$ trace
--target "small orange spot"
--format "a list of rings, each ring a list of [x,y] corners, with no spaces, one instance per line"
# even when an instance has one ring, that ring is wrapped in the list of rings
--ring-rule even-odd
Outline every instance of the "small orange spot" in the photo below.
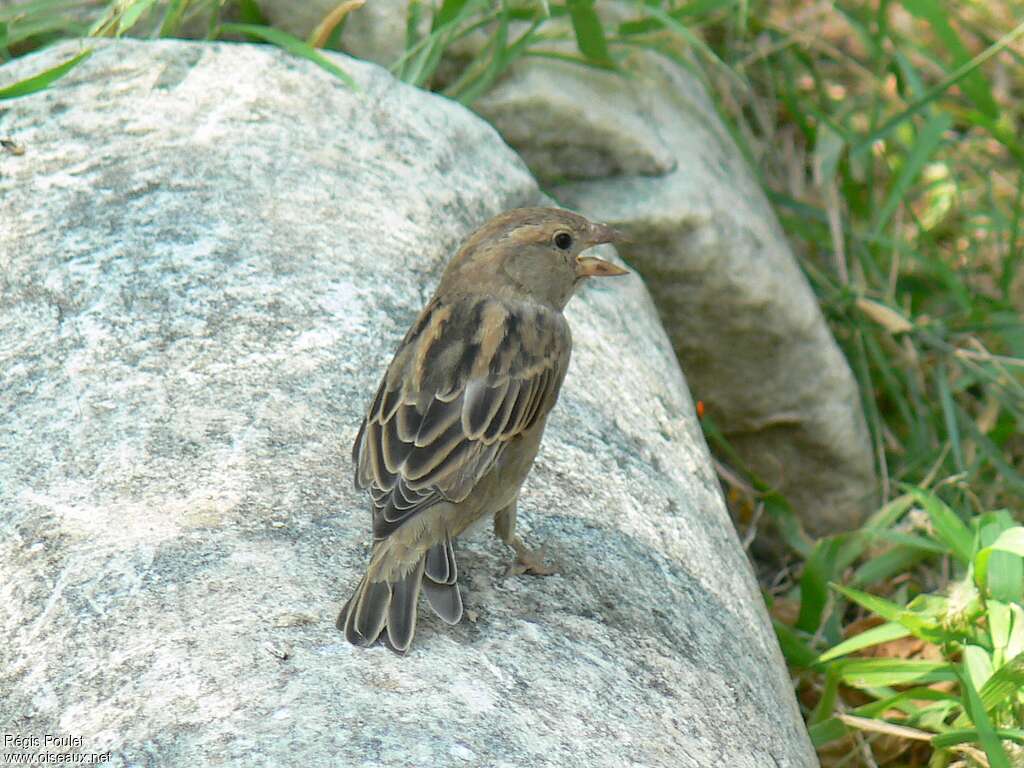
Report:
[[[704,403],[701,399],[696,402],[696,413],[699,419],[703,419],[705,412],[705,408]]]

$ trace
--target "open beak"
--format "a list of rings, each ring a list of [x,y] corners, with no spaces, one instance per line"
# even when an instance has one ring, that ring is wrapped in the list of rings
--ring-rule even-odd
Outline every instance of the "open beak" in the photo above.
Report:
[[[588,256],[578,256],[576,264],[576,274],[578,279],[588,277],[618,276],[628,274],[627,270],[612,263],[599,258]],[[612,228],[601,224],[593,224],[587,241],[588,247],[600,244],[620,242],[624,240],[623,234]]]

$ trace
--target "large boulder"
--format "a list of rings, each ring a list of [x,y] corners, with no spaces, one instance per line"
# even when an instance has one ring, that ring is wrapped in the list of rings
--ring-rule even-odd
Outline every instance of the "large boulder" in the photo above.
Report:
[[[468,619],[449,628],[425,612],[410,656],[351,647],[333,626],[334,616],[365,568],[370,534],[367,499],[352,489],[349,450],[362,412],[394,346],[429,294],[448,255],[470,229],[501,210],[540,200],[534,178],[487,124],[450,101],[404,86],[373,65],[333,56],[360,84],[357,93],[311,63],[269,48],[242,44],[98,41],[94,55],[49,90],[10,102],[0,117],[0,134],[25,147],[24,155],[0,154],[0,413],[0,721],[22,736],[75,736],[81,741],[45,751],[112,752],[112,765],[493,766],[812,766],[816,764],[760,594],[728,519],[682,376],[644,286],[636,277],[588,287],[571,307],[577,351],[521,506],[523,531],[561,570],[552,577],[506,576],[509,552],[485,532],[460,542]],[[70,42],[3,66],[0,87],[65,60],[81,46]]]

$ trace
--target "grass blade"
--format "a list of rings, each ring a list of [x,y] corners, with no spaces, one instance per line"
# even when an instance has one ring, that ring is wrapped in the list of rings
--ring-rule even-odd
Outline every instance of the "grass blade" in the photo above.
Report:
[[[118,19],[118,24],[117,33],[119,36],[132,29],[138,22],[149,10],[154,5],[156,0],[136,0],[121,13]]]
[[[975,729],[959,729],[937,735],[930,741],[933,746],[939,748],[948,748],[959,744],[979,741],[979,731]],[[1000,739],[1016,742],[1024,745],[1024,729],[997,729],[993,732]]]
[[[801,600],[799,616],[795,627],[806,632],[815,632],[820,625],[829,595],[828,584],[832,577],[837,554],[843,543],[845,537],[835,537],[821,540],[816,544],[812,553],[805,564],[800,583]]]
[[[817,655],[794,629],[777,620],[773,620],[773,625],[782,651],[788,665],[798,669],[811,667],[817,662]]]
[[[964,462],[959,428],[956,413],[949,383],[948,370],[945,364],[940,362],[936,367],[935,374],[936,387],[939,395],[939,400],[943,415],[944,422],[949,438],[957,472],[964,472]]]
[[[906,488],[915,498],[929,516],[939,539],[948,546],[955,557],[966,565],[971,562],[973,553],[973,534],[955,513],[940,499],[933,493],[917,487]]]
[[[993,673],[992,661],[987,651],[976,645],[968,644],[963,647],[963,670],[970,678],[972,686],[978,691],[991,677]]]
[[[1008,662],[994,672],[978,693],[983,710],[989,711],[1003,703],[1011,701],[1013,697],[1024,691],[1024,652],[1020,652]],[[954,727],[961,727],[966,725],[970,720],[966,711],[953,722]]]
[[[614,68],[614,63],[609,53],[603,27],[599,18],[594,9],[594,0],[568,0],[568,7],[579,50],[585,57],[598,66],[609,68]]]
[[[893,640],[909,636],[910,632],[907,628],[895,622],[889,622],[861,633],[844,641],[818,657],[818,662],[827,662],[862,649]]]
[[[908,706],[920,701],[947,702],[959,704],[959,699],[950,693],[927,687],[916,687],[901,691],[897,694],[870,703],[851,710],[852,714],[868,718],[879,718],[892,709],[900,709],[901,711],[916,710],[917,706]]]
[[[910,634],[925,641],[936,643],[944,642],[950,639],[950,634],[942,629],[938,621],[931,615],[902,607],[881,597],[833,583],[831,587],[847,598],[890,622],[897,623],[907,628]]]
[[[287,33],[275,28],[259,25],[232,23],[225,23],[220,25],[219,30],[223,32],[254,37],[281,48],[289,53],[311,61],[339,79],[352,89],[358,91],[358,84],[341,68],[305,42]]]
[[[924,685],[939,682],[950,682],[958,680],[955,668],[950,663],[915,660],[875,658],[871,659],[852,659],[836,662],[841,680],[851,686],[864,689],[911,684]]]
[[[812,744],[816,748],[820,747],[830,742],[843,738],[847,733],[847,727],[837,718],[831,717],[826,720],[809,726],[808,731]]]
[[[971,676],[965,665],[963,672],[959,675],[964,701],[964,707],[973,722],[978,733],[978,740],[985,752],[991,768],[1011,768],[1009,759],[998,736],[995,732],[982,701],[971,680]]]
[[[432,22],[431,30],[434,31],[450,23],[460,16],[468,0],[444,0],[441,7],[435,15]]]
[[[899,573],[906,572],[915,564],[926,558],[927,552],[920,549],[897,547],[869,559],[857,568],[850,582],[853,586],[862,587],[883,582]]]
[[[4,88],[0,88],[0,100],[16,98],[43,90],[62,77],[91,55],[93,49],[88,49],[69,60],[38,74],[22,80]]]

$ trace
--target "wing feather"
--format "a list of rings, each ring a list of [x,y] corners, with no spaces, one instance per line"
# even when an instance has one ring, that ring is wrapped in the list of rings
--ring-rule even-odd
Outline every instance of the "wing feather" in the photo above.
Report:
[[[371,491],[374,538],[383,539],[418,513],[441,501],[461,502],[499,460],[508,443],[525,433],[553,406],[567,368],[571,346],[568,326],[561,314],[545,308],[482,298],[465,297],[450,303],[437,299],[430,303],[404,339],[381,382],[353,446],[356,486]]]

